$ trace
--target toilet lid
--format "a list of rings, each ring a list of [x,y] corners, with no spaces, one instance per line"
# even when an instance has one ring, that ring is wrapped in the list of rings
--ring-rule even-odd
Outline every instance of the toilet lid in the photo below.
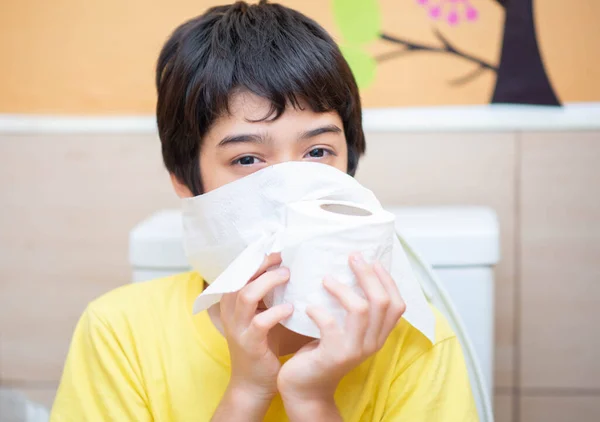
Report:
[[[483,207],[385,207],[396,216],[396,229],[431,266],[436,267],[489,266],[496,264],[499,258],[499,232],[497,219],[493,210]],[[130,233],[129,246],[129,254],[130,264],[135,268],[174,270],[187,270],[189,266],[183,248],[181,211],[177,210],[162,210],[152,215],[135,226]]]
[[[429,264],[434,267],[475,266],[488,266],[495,265],[499,259],[499,226],[496,214],[491,208],[483,207],[467,207],[448,206],[444,207],[385,207],[396,216],[396,229]]]

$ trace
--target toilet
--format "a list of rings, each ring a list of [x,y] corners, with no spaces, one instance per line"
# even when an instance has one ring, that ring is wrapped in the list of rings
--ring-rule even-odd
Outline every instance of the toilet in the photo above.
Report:
[[[446,310],[447,316],[459,336],[464,348],[473,348],[475,363],[468,361],[472,387],[476,383],[483,385],[487,398],[492,397],[493,379],[494,303],[494,283],[493,268],[499,258],[499,235],[496,215],[491,209],[480,207],[386,207],[397,216],[396,228],[411,256],[417,257],[419,262],[426,262],[428,266],[421,265],[427,274],[429,266],[433,269],[433,278],[438,278],[444,295],[448,294],[451,310]],[[181,215],[180,210],[163,210],[152,215],[135,226],[130,232],[129,245],[129,257],[132,270],[132,282],[140,282],[190,270],[183,249]],[[440,293],[423,285],[425,293],[435,304]],[[480,413],[487,403],[477,402]]]
[[[493,397],[494,304],[494,277],[493,268],[499,260],[499,228],[497,218],[493,210],[483,207],[438,207],[416,208],[387,208],[396,215],[396,230],[433,270],[448,294],[460,318],[473,347],[483,375],[485,387],[489,397]]]

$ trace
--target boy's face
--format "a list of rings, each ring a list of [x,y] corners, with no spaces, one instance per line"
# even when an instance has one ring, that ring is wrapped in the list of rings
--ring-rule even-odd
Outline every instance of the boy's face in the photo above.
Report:
[[[276,120],[262,120],[269,113],[271,104],[268,100],[245,91],[233,95],[230,104],[230,115],[223,115],[216,120],[205,136],[201,147],[200,160],[201,177],[205,191],[209,191],[250,174],[265,167],[284,162],[305,160],[319,162],[333,166],[342,171],[347,172],[347,146],[341,118],[336,112],[314,113],[307,104],[301,103],[303,110],[290,107]],[[180,186],[175,181],[177,193],[181,196],[191,196],[190,192]]]

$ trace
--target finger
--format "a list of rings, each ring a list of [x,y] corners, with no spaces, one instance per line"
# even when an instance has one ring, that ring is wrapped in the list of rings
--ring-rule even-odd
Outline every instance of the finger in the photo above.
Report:
[[[236,299],[237,297],[237,292],[232,293],[227,293],[223,295],[219,303],[220,310],[221,320],[226,323],[230,317],[234,315]]]
[[[253,281],[266,272],[270,269],[275,269],[273,268],[279,267],[282,261],[280,253],[272,253],[274,254],[266,255],[260,267],[250,279],[250,282]]]
[[[250,283],[254,281],[260,276],[271,269],[275,269],[280,266],[281,262],[282,262],[280,253],[276,253],[265,256],[265,257],[259,268],[252,276],[247,283]],[[225,306],[227,309],[223,311],[232,319],[235,317],[235,307],[237,300],[237,295],[240,291],[229,294],[225,294],[224,297],[229,296]]]
[[[326,277],[323,282],[325,289],[339,301],[342,306],[347,312],[345,329],[347,333],[356,344],[360,343],[362,345],[366,331],[369,326],[369,304],[367,300],[358,295],[351,287],[341,283],[331,277]]]
[[[376,351],[381,330],[385,320],[387,312],[391,302],[391,298],[371,265],[367,264],[361,254],[356,253],[351,255],[349,262],[352,269],[356,275],[358,284],[361,286],[369,303],[370,311],[370,323],[364,341],[365,348],[371,352]]]
[[[378,262],[376,262],[373,267],[375,272],[381,281],[381,283],[388,293],[391,301],[386,314],[381,330],[379,340],[378,338],[379,347],[383,346],[389,334],[397,324],[399,320],[406,310],[406,304],[402,298],[395,281],[384,267]]]
[[[331,343],[335,345],[340,345],[341,343],[342,330],[335,318],[322,307],[318,306],[308,306],[306,309],[306,313],[315,323],[320,331],[321,337],[320,343],[323,344]]]
[[[269,331],[280,322],[291,316],[293,312],[293,306],[288,303],[277,305],[254,316],[246,332],[248,338],[254,341],[260,341],[267,338]]]
[[[237,294],[235,309],[235,317],[238,322],[247,326],[254,316],[259,302],[275,287],[286,283],[289,279],[289,270],[286,268],[280,268],[266,272],[253,281],[244,286]]]
[[[274,269],[281,264],[281,253],[275,253],[266,256],[258,269],[248,282],[248,283],[252,282],[271,268]],[[220,302],[220,308],[222,312],[222,318],[227,316],[234,317],[235,307],[238,292],[224,294]]]
[[[383,266],[380,262],[375,262],[373,266],[374,271],[380,280],[381,284],[388,294],[391,300],[397,302],[402,302],[401,294],[400,293],[396,282],[389,273]]]

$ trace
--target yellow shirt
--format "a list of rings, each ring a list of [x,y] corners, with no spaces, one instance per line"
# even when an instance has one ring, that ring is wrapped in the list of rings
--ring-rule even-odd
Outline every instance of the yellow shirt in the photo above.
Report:
[[[51,416],[51,421],[185,421],[209,421],[222,397],[230,376],[229,355],[226,341],[212,323],[206,311],[194,316],[191,312],[193,300],[202,291],[202,281],[197,274],[187,273],[163,279],[121,287],[92,302],[81,318],[76,328]],[[464,360],[459,342],[447,322],[436,310],[436,340],[433,345],[419,332],[402,319],[381,350],[347,375],[338,386],[335,399],[344,421],[476,421],[477,417]],[[288,421],[282,402],[278,395],[273,401],[264,421]]]

